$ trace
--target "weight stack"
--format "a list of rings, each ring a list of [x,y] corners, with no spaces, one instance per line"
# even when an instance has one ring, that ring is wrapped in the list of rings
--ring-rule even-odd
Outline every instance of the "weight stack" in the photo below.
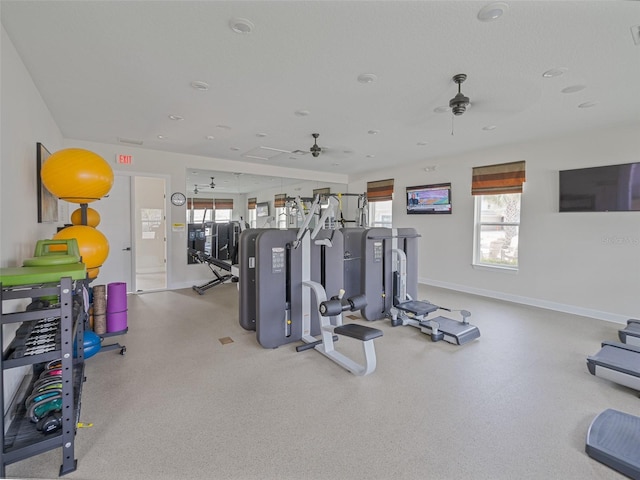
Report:
[[[95,285],[93,288],[93,330],[98,335],[107,333],[106,306],[106,290],[105,285]]]
[[[107,285],[107,301],[106,324],[107,333],[121,332],[127,329],[127,306],[126,283],[122,282],[114,282]]]

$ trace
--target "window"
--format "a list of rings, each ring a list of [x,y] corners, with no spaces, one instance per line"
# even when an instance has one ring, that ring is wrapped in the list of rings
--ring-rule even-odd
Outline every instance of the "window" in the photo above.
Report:
[[[513,194],[483,195],[475,195],[475,241],[474,264],[480,265],[506,267],[518,269],[518,248],[520,217],[521,194],[515,193]]]
[[[394,186],[394,179],[388,179],[379,181],[367,182],[367,197],[369,208],[369,226],[374,227],[381,227],[392,228],[392,202]]]
[[[256,209],[254,208],[248,210],[248,218],[247,220],[250,227],[251,228],[256,228],[257,219],[256,214]]]
[[[385,201],[373,202],[369,203],[369,222],[371,227],[381,227],[392,228],[392,200]]]
[[[281,229],[286,229],[287,227],[287,222],[286,207],[277,207],[275,208],[276,218],[276,223],[275,227]]]
[[[215,209],[214,212],[214,219],[215,223],[228,223],[231,221],[233,209]]]
[[[247,204],[248,216],[247,221],[249,225],[249,228],[256,228],[257,220],[257,197],[252,197],[247,199]]]

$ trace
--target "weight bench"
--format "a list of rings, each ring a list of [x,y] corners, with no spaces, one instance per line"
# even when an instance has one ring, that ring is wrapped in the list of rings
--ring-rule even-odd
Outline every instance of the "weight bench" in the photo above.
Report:
[[[199,286],[195,285],[191,288],[200,295],[203,295],[205,291],[215,286],[237,278],[232,273],[229,273],[222,275],[215,270],[214,266],[227,272],[231,272],[232,268],[232,265],[228,263],[197,250],[189,248],[188,253],[196,262],[206,264],[214,275],[214,279]]]
[[[320,315],[321,339],[319,340],[310,335],[303,335],[302,340],[306,343],[295,348],[299,352],[313,348],[350,372],[357,376],[364,376],[374,372],[376,367],[376,357],[373,339],[383,336],[383,332],[377,329],[358,324],[342,324],[342,311],[358,311],[366,306],[366,299],[365,295],[358,295],[344,300],[340,296],[327,300],[324,288],[318,282],[306,281],[302,284],[314,292]],[[341,335],[361,341],[365,360],[364,364],[360,364],[343,354],[335,350],[336,335]]]

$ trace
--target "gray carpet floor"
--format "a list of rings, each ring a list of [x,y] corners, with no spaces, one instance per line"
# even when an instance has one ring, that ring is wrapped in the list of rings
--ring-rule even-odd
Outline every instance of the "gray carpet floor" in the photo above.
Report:
[[[119,342],[128,348],[124,357],[115,350],[102,352],[87,360],[80,421],[94,425],[77,431],[76,444],[77,470],[63,477],[71,479],[481,479],[615,479],[624,477],[588,457],[583,450],[589,422],[604,409],[613,408],[640,416],[639,393],[588,374],[585,357],[598,351],[602,340],[616,340],[620,325],[421,285],[420,297],[444,306],[471,310],[470,321],[481,329],[481,338],[461,347],[442,342],[435,343],[414,327],[392,327],[386,320],[372,323],[385,334],[376,340],[377,370],[367,377],[355,377],[314,350],[297,353],[293,344],[267,350],[259,346],[253,333],[239,327],[237,284],[224,284],[199,295],[189,289],[128,296],[128,334],[105,339],[105,344]],[[21,478],[57,478],[61,457],[60,448],[8,466],[7,476]],[[337,349],[360,356],[358,342],[344,337],[336,345]]]

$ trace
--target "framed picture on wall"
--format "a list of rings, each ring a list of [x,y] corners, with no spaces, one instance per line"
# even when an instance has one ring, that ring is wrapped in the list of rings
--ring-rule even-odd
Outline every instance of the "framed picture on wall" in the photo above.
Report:
[[[42,167],[51,154],[42,144],[38,142],[37,147],[37,197],[38,223],[50,223],[58,221],[58,200],[44,185],[41,179],[41,171]]]

